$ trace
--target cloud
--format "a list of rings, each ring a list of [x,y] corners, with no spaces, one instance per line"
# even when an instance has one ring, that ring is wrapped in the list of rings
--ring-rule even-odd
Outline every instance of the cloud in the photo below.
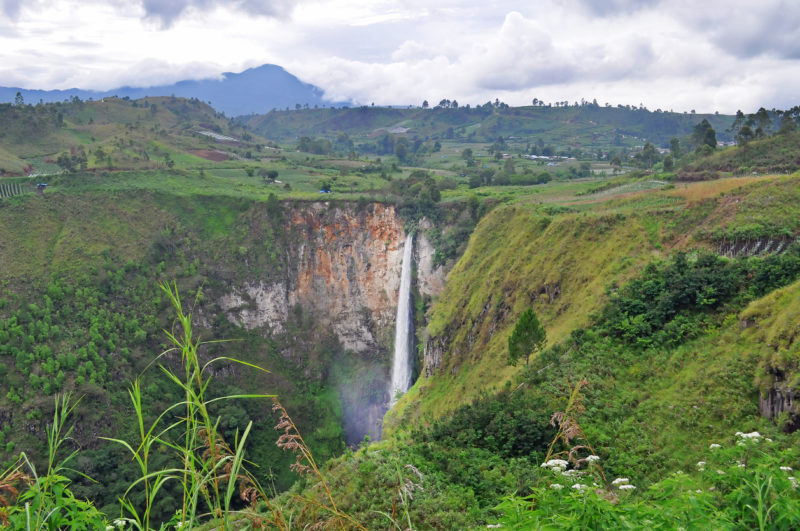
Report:
[[[315,84],[334,100],[394,105],[446,98],[474,104],[500,98],[510,104],[528,104],[533,96],[550,101],[597,99],[601,103],[644,104],[651,108],[734,111],[795,105],[791,90],[800,83],[800,12],[783,0],[720,0],[705,2],[694,0],[542,0],[533,3],[522,0],[441,0],[433,6],[428,0],[133,0],[0,0],[0,79],[30,88],[111,88],[125,84],[142,86],[206,77],[268,63],[279,64],[304,81]]]
[[[152,0],[142,0],[142,6],[145,12],[145,18],[159,23],[163,29],[169,28],[180,18],[188,12],[207,12],[219,8],[243,12],[249,15],[283,18],[289,16],[299,0]]]
[[[700,32],[683,20],[681,9],[640,9],[624,16],[605,18],[599,30],[597,19],[587,11],[565,15],[548,8],[532,13],[509,12],[498,26],[486,28],[483,33],[459,32],[443,33],[429,21],[419,23],[420,31],[399,42],[386,59],[322,56],[312,61],[296,61],[286,66],[293,74],[324,89],[329,98],[364,104],[418,104],[424,99],[435,102],[442,98],[456,99],[462,104],[499,99],[513,105],[528,104],[534,95],[546,101],[578,101],[582,98],[615,104],[643,104],[652,109],[736,112],[736,108],[791,107],[791,89],[769,89],[772,80],[780,80],[781,87],[796,87],[800,79],[800,68],[786,68],[791,63],[773,55],[769,61],[759,57],[739,58],[732,53],[722,53],[708,32]]]
[[[604,17],[628,14],[657,5],[661,0],[576,0],[580,5],[591,14]]]
[[[665,7],[668,13],[683,25],[688,39],[697,41],[706,40],[717,47],[717,53],[728,55],[741,59],[749,59],[761,56],[772,56],[787,59],[800,59],[800,12],[795,5],[784,0],[760,0],[756,2],[749,0],[728,0],[722,8],[720,5],[694,2],[690,0],[680,0]]]
[[[24,0],[2,0],[0,3],[0,11],[9,18],[13,20],[17,18],[20,12]]]

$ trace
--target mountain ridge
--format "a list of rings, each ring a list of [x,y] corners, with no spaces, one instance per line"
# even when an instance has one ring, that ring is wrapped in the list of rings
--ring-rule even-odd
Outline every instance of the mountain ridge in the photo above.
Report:
[[[196,98],[209,103],[217,110],[232,116],[266,113],[275,108],[302,106],[342,105],[346,103],[327,100],[320,88],[302,81],[279,65],[266,64],[237,73],[224,72],[219,79],[183,80],[172,84],[146,87],[123,86],[105,91],[100,91],[76,88],[51,90],[25,89],[18,87],[0,87],[0,102],[13,102],[18,92],[26,103],[55,102],[77,98],[84,100],[116,96],[123,98],[137,99],[149,96],[178,96],[188,98]]]

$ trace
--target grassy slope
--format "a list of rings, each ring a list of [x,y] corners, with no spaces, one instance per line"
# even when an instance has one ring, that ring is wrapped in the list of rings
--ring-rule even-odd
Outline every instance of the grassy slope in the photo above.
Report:
[[[520,369],[506,365],[507,340],[519,314],[532,303],[548,331],[548,342],[552,344],[566,337],[573,329],[584,326],[589,322],[589,314],[601,304],[606,286],[612,280],[621,281],[634,265],[647,261],[654,252],[638,219],[606,214],[567,214],[551,218],[541,214],[536,206],[512,206],[497,209],[480,223],[464,256],[450,274],[445,291],[433,309],[428,330],[431,337],[446,336],[449,347],[438,376],[428,379],[422,377],[393,413],[399,415],[408,410],[410,416],[429,420],[457,406],[468,402],[487,390],[498,389]],[[550,303],[547,292],[559,289],[561,293]]]
[[[212,168],[220,165],[190,153],[191,150],[219,150],[226,153],[234,162],[248,152],[258,154],[258,147],[266,143],[265,139],[250,135],[245,141],[242,129],[237,129],[209,106],[198,101],[179,98],[159,97],[133,101],[109,98],[99,101],[62,103],[17,107],[0,107],[0,168],[10,174],[23,174],[25,166],[32,165],[34,171],[52,173],[59,171],[52,163],[61,153],[76,155],[75,149],[83,149],[87,156],[87,169],[166,169],[165,155],[169,155],[177,168]],[[221,144],[195,133],[199,130],[212,130],[241,140],[233,144]]]
[[[700,183],[663,191],[647,191],[601,203],[583,202],[586,212],[545,216],[541,205],[521,203],[496,209],[479,224],[465,254],[449,276],[447,287],[432,309],[428,333],[433,339],[446,338],[447,346],[440,369],[430,378],[422,377],[387,418],[388,433],[402,424],[430,421],[492,389],[499,389],[521,369],[506,366],[507,339],[519,314],[532,303],[548,331],[548,345],[553,345],[590,322],[590,316],[606,301],[605,288],[633,276],[646,262],[675,250],[700,246],[715,249],[714,230],[733,231],[758,219],[772,220],[763,237],[784,235],[787,228],[796,235],[799,212],[800,176],[788,177],[772,177]],[[551,302],[544,292],[557,284],[561,293]]]
[[[4,273],[0,294],[0,319],[6,319],[22,305],[34,303],[43,308],[51,278],[76,289],[87,288],[105,294],[111,284],[122,284],[107,297],[90,304],[93,318],[120,313],[126,322],[147,323],[147,342],[133,342],[130,333],[122,332],[115,352],[100,346],[100,355],[109,365],[108,380],[96,385],[76,384],[76,371],[63,368],[67,379],[64,389],[91,396],[77,438],[92,450],[98,449],[97,434],[119,436],[131,428],[125,389],[129,382],[166,347],[162,330],[170,327],[170,311],[158,302],[157,282],[175,280],[188,300],[201,287],[208,300],[195,309],[206,320],[200,331],[204,339],[222,338],[236,340],[213,348],[216,352],[252,362],[273,371],[268,375],[248,373],[245,381],[237,371],[219,376],[221,386],[233,385],[277,393],[293,411],[307,438],[318,440],[317,449],[330,444],[332,449],[320,451],[320,458],[342,449],[337,396],[316,378],[339,348],[330,330],[317,326],[310,315],[301,322],[289,322],[286,337],[264,338],[229,324],[225,319],[210,321],[218,312],[214,302],[232,278],[280,274],[283,251],[282,225],[269,225],[265,202],[224,196],[182,195],[137,190],[95,191],[68,193],[47,193],[42,197],[31,195],[0,201],[0,259]],[[13,451],[26,450],[38,456],[40,440],[32,441],[25,427],[25,415],[40,408],[46,419],[53,399],[27,384],[27,374],[17,371],[14,357],[0,356],[5,375],[0,383],[0,409],[19,413],[6,440],[18,445],[0,448],[0,460],[9,459]],[[273,443],[272,416],[264,404],[246,404],[248,416],[256,420],[260,439],[253,457],[276,467],[277,486],[285,489],[294,478],[283,461],[290,460]],[[58,339],[43,341],[58,355],[72,353],[87,342],[75,328],[84,325],[72,312],[72,295],[62,304],[58,303],[46,319],[65,333]],[[12,403],[7,396],[11,385],[27,390],[20,405]],[[155,366],[143,373],[147,384],[164,385]],[[142,267],[134,273],[121,274],[129,262]],[[101,415],[94,401],[111,404]],[[30,373],[44,374],[38,359]],[[120,358],[121,347],[130,347],[130,357]],[[241,250],[247,250],[248,267],[242,261]],[[296,359],[290,363],[283,357],[295,355]]]
[[[566,107],[531,107],[464,109],[393,109],[366,107],[350,109],[317,109],[274,112],[250,118],[247,123],[252,130],[272,138],[293,139],[297,135],[334,137],[343,131],[355,139],[368,139],[395,127],[410,128],[409,134],[424,137],[446,138],[454,134],[465,138],[471,133],[475,133],[474,141],[495,140],[498,136],[523,138],[532,141],[540,139],[557,147],[580,146],[585,148],[608,147],[614,143],[617,133],[624,135],[620,140],[625,145],[642,145],[645,139],[666,147],[671,137],[690,134],[695,124],[705,118],[709,120],[722,137],[733,118],[725,115],[699,115],[651,111],[611,107],[573,106]]]
[[[797,341],[800,330],[800,281],[782,289],[777,290],[763,298],[750,304],[741,314],[742,325],[747,324],[741,335],[758,347],[760,364],[757,382],[760,388],[765,390],[774,384],[774,373],[781,373],[782,386],[797,386],[800,381],[800,341]]]
[[[166,211],[153,208],[152,195],[113,194],[100,196],[96,194],[79,195],[49,194],[39,197],[31,197],[0,209],[0,230],[4,235],[0,256],[7,277],[39,276],[46,272],[81,269],[96,261],[103,250],[112,250],[123,260],[140,260],[159,231],[165,224],[174,222],[174,216]]]
[[[794,171],[800,164],[800,155],[796,147],[800,141],[800,132],[790,132],[752,141],[736,149],[724,149],[718,150],[711,156],[698,158],[685,166],[679,173],[679,177],[691,179],[693,175],[706,171],[733,172],[741,174]]]

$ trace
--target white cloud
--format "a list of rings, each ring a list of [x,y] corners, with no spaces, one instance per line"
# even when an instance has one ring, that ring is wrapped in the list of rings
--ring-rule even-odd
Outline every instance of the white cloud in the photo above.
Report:
[[[205,78],[266,63],[280,64],[303,80],[320,86],[331,99],[381,104],[415,104],[447,98],[474,104],[500,98],[511,104],[526,104],[534,97],[551,101],[590,99],[660,108],[732,111],[797,105],[792,89],[800,80],[800,11],[779,0],[748,1],[644,0],[497,0],[490,2],[443,0],[433,6],[425,0],[230,0],[143,0],[131,3],[120,0],[0,0],[0,78],[5,85],[15,84],[30,88],[113,88],[124,84],[140,86],[170,83],[185,78]]]

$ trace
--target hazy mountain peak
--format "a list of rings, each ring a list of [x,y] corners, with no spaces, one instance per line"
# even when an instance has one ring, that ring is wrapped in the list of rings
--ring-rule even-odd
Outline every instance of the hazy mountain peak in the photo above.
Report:
[[[289,107],[339,104],[325,100],[323,91],[313,85],[303,82],[280,66],[272,64],[265,64],[239,73],[227,72],[223,73],[221,79],[185,80],[169,85],[150,87],[122,87],[105,91],[96,91],[80,89],[56,90],[32,90],[13,87],[0,87],[0,102],[13,102],[17,91],[21,93],[26,103],[62,101],[76,96],[82,99],[97,98],[114,95],[135,99],[147,96],[167,96],[171,95],[189,98],[193,97],[209,103],[216,109],[230,116],[265,113],[275,108],[282,109]]]

